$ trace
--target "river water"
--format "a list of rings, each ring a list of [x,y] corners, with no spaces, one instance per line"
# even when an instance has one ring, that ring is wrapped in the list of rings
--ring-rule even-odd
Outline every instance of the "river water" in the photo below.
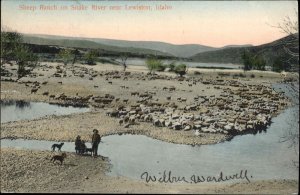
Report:
[[[123,176],[135,179],[140,179],[141,174],[146,171],[151,175],[159,176],[163,171],[171,171],[173,176],[183,176],[188,178],[192,175],[209,176],[218,176],[222,171],[224,175],[232,175],[238,173],[242,170],[247,170],[248,176],[251,180],[270,179],[298,179],[298,169],[296,169],[292,162],[298,160],[300,154],[295,152],[294,148],[287,142],[280,143],[280,139],[288,130],[299,131],[299,107],[295,105],[288,108],[276,117],[272,118],[272,123],[268,128],[266,132],[237,136],[231,140],[222,143],[211,145],[192,146],[168,143],[141,135],[112,135],[101,138],[103,142],[99,146],[99,152],[101,155],[109,158],[112,165],[111,172],[107,174],[114,176]],[[54,142],[48,141],[26,140],[11,140],[3,139],[1,142],[1,147],[9,147],[33,149],[46,150],[50,150],[51,146]],[[64,151],[74,152],[74,142],[69,142],[64,145],[62,149]],[[275,90],[284,90],[288,96],[291,92],[283,85],[274,85]],[[300,101],[295,98],[294,101]],[[86,144],[90,147],[89,143]]]
[[[181,61],[176,61],[176,64],[180,64],[183,63],[187,65],[189,67],[203,67],[207,68],[210,67],[219,68],[236,69],[242,69],[243,65],[236,64],[232,64],[228,63],[229,64],[221,63],[203,63],[199,62]],[[126,62],[127,65],[144,66],[146,66],[146,59],[136,58],[128,58]],[[173,62],[172,60],[162,60],[164,64],[168,65],[169,64]],[[122,60],[120,59],[115,59],[120,62]],[[109,57],[104,59],[108,59],[109,61]]]
[[[30,120],[42,117],[49,115],[58,115],[56,116],[64,115],[68,115],[74,113],[78,113],[85,112],[89,111],[89,108],[82,108],[70,106],[65,106],[40,102],[13,101],[12,100],[8,101],[1,101],[1,123],[6,123],[4,122],[23,120],[27,119]]]

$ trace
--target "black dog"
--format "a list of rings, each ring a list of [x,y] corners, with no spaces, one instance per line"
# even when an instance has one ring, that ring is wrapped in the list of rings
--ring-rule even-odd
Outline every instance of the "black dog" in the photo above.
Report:
[[[92,148],[86,148],[85,151],[86,153],[90,152],[92,156],[93,152]]]
[[[65,157],[66,159],[66,153],[62,153],[61,155],[55,155],[51,158],[50,162],[53,161],[53,163],[58,160],[59,161],[61,162],[61,166],[64,160]]]
[[[55,151],[56,146],[57,147],[59,152],[60,150],[61,152],[61,149],[64,144],[65,143],[62,143],[58,144],[53,144],[51,148],[52,148],[52,151]]]

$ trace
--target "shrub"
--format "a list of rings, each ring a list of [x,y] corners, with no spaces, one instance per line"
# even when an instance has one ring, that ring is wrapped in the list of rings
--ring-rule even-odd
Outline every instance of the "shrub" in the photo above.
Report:
[[[70,62],[74,60],[75,56],[71,50],[69,49],[64,49],[60,50],[60,51],[58,55],[62,60],[64,64],[65,65],[66,65]]]
[[[181,64],[176,66],[174,72],[175,70],[175,73],[180,75],[180,77],[181,77],[187,73],[187,66],[185,64]]]
[[[156,70],[163,70],[161,69],[165,70],[165,66],[163,65],[162,61],[157,59],[151,58],[146,60],[146,64],[148,68],[150,71],[150,73],[152,73]]]
[[[94,65],[96,64],[96,60],[98,55],[98,52],[95,50],[91,50],[87,52],[84,57],[85,59],[85,63],[89,65]]]
[[[273,71],[278,72],[282,72],[280,71],[285,70],[282,60],[280,58],[276,58],[273,64],[272,69]]]
[[[256,55],[247,51],[244,51],[244,53],[242,55],[243,62],[245,71],[253,69],[261,70],[265,70],[266,62],[262,56]]]
[[[15,59],[17,63],[18,67],[17,74],[18,72],[18,78],[20,78],[30,73],[32,68],[36,66],[38,62],[38,56],[37,56],[31,52],[27,46],[24,46],[22,45],[18,47],[15,52]],[[31,68],[26,70],[26,67]]]
[[[15,60],[18,66],[17,74],[19,79],[29,73],[38,62],[38,56],[33,53],[28,46],[26,46],[23,42],[23,38],[21,34],[17,32],[13,32],[3,31],[1,28],[1,65],[5,63],[10,63]]]
[[[169,64],[168,67],[170,72],[173,72],[175,69],[175,65],[176,67],[175,62],[173,62]]]
[[[157,68],[157,71],[162,72],[166,69],[166,66],[162,64],[159,64]]]

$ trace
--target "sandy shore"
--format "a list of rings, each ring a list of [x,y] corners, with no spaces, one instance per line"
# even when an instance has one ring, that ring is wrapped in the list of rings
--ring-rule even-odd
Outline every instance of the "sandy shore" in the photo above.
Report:
[[[229,139],[232,136],[221,134],[207,134],[203,133],[200,138],[195,136],[191,132],[183,131],[175,132],[167,128],[154,128],[151,124],[141,123],[138,125],[132,125],[130,129],[124,127],[119,125],[118,121],[113,118],[107,116],[102,112],[90,112],[88,113],[74,114],[66,116],[51,116],[33,120],[19,121],[2,124],[1,137],[4,138],[18,138],[42,140],[57,141],[74,141],[77,135],[81,135],[83,140],[90,142],[92,133],[92,129],[97,128],[101,136],[104,136],[114,134],[127,133],[144,135],[172,143],[187,144],[212,144]]]
[[[86,113],[73,114],[66,116],[49,116],[33,120],[28,120],[9,122],[1,124],[1,138],[19,138],[56,141],[74,141],[77,135],[81,135],[82,139],[89,142],[91,139],[92,129],[97,128],[101,136],[125,133],[140,134],[168,142],[184,144],[213,144],[231,139],[233,135],[221,133],[200,133],[198,137],[191,131],[177,131],[164,127],[156,127],[146,122],[138,122],[133,124],[128,128],[120,125],[118,119],[106,115],[107,111],[124,104],[123,100],[128,100],[127,107],[137,104],[138,98],[130,94],[137,91],[141,93],[151,92],[155,93],[155,102],[168,103],[166,97],[171,96],[175,100],[179,98],[186,98],[185,102],[175,102],[180,107],[193,103],[194,97],[200,94],[219,97],[226,86],[219,88],[208,85],[199,84],[190,86],[188,82],[179,82],[173,73],[165,72],[156,74],[170,77],[170,79],[142,80],[148,71],[144,66],[129,66],[127,71],[131,73],[130,79],[108,79],[108,74],[114,71],[122,71],[123,67],[106,64],[99,64],[95,66],[85,66],[78,64],[72,67],[63,68],[59,77],[53,76],[57,71],[57,63],[42,63],[39,67],[35,68],[31,76],[23,78],[16,82],[1,81],[1,100],[21,100],[62,103],[66,103],[59,99],[50,98],[51,95],[55,96],[63,94],[68,97],[102,96],[107,93],[121,100],[101,107],[93,106],[89,103],[91,111]],[[298,181],[286,180],[257,181],[249,183],[188,185],[184,184],[168,184],[146,183],[142,181],[134,181],[126,178],[106,176],[109,169],[109,159],[84,157],[69,153],[64,166],[54,165],[48,161],[53,153],[45,151],[32,151],[1,148],[1,192],[90,192],[113,193],[233,193],[242,193],[255,194],[260,193],[275,194],[290,194],[298,191]],[[287,78],[294,78],[299,79],[299,75],[291,74],[286,75],[270,72],[249,71],[245,73],[240,70],[215,70],[190,68],[187,77],[195,76],[210,80],[222,79],[227,80],[232,80],[234,75],[242,74],[244,76],[235,78],[238,82],[248,85],[262,85],[268,87],[273,83],[280,82]],[[12,74],[11,79],[16,80],[16,66],[5,65]],[[168,88],[176,86],[176,93],[162,90],[162,86]],[[32,89],[36,87],[34,82],[45,83],[40,85],[36,93],[32,93]],[[199,74],[195,75],[195,71],[201,72]],[[46,91],[49,95],[43,95]]]
[[[147,183],[143,181],[132,180],[121,177],[112,177],[105,174],[109,169],[109,164],[108,159],[102,158],[93,158],[89,156],[78,156],[73,153],[67,153],[67,157],[63,165],[55,164],[49,160],[53,154],[53,152],[43,151],[18,150],[7,148],[1,150],[1,192],[31,192],[35,193],[39,192],[94,193],[185,193],[210,193],[214,194],[218,193],[239,194],[243,193],[250,194],[290,194],[298,192],[298,181],[290,180],[278,180],[247,182],[228,184],[224,183],[194,184],[173,184]]]

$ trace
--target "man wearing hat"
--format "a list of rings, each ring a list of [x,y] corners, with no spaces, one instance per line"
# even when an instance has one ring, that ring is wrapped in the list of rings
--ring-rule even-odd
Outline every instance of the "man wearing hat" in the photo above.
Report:
[[[81,150],[80,146],[81,148],[81,139],[79,135],[76,137],[75,144],[75,148],[76,154],[79,154]]]
[[[96,129],[93,130],[92,143],[92,149],[94,157],[98,156],[97,155],[98,146],[101,140],[101,138],[99,134],[98,135],[98,130]]]

